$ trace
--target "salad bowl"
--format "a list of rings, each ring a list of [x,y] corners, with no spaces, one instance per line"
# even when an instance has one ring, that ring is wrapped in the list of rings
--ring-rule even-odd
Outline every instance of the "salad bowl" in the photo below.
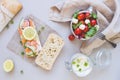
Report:
[[[96,15],[95,10],[94,12],[92,7],[90,7],[86,10],[80,11],[81,10],[76,11],[73,15],[70,25],[71,30],[72,34],[76,37],[75,38],[82,40],[87,40],[94,36],[97,32],[98,32],[99,28],[97,17],[97,13]]]

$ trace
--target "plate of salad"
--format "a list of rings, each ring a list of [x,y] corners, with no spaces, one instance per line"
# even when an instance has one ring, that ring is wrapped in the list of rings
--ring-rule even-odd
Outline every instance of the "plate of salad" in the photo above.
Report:
[[[99,29],[99,27],[97,19],[97,14],[93,12],[87,11],[88,10],[84,11],[76,11],[73,15],[71,22],[71,27],[72,35],[69,36],[69,39],[72,40],[74,39],[74,37],[81,40],[87,40],[94,36],[98,31]]]

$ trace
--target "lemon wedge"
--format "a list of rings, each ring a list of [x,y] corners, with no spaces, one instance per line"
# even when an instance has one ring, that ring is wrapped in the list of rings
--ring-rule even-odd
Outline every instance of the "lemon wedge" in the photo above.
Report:
[[[6,62],[3,63],[3,68],[5,72],[11,72],[13,70],[14,66],[14,64],[12,60],[8,59],[4,61]]]
[[[30,40],[34,39],[36,35],[36,31],[35,28],[31,27],[26,27],[23,31],[23,35],[26,40]]]

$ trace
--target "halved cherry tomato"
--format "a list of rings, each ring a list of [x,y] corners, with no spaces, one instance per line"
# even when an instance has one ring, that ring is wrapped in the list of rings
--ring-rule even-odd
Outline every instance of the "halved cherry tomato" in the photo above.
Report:
[[[89,29],[87,25],[83,31],[86,33]]]
[[[85,12],[85,17],[88,18],[90,17],[90,13],[88,11],[86,14]]]
[[[77,20],[84,20],[85,18],[85,14],[81,13],[82,14],[79,14],[77,18],[79,19]]]
[[[82,31],[80,28],[76,28],[78,29],[75,29],[74,33],[77,35],[79,35],[83,32]]]
[[[92,21],[91,19],[91,25],[94,26],[97,24],[97,21],[93,19]]]
[[[69,35],[68,39],[69,37],[69,40],[73,41],[75,38],[76,37],[72,34],[70,35]]]

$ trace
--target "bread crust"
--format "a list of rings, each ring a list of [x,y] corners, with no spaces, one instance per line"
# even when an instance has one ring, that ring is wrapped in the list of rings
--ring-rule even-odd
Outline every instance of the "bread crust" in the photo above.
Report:
[[[2,0],[0,4],[13,14],[16,15],[22,8],[22,4],[16,0]]]

